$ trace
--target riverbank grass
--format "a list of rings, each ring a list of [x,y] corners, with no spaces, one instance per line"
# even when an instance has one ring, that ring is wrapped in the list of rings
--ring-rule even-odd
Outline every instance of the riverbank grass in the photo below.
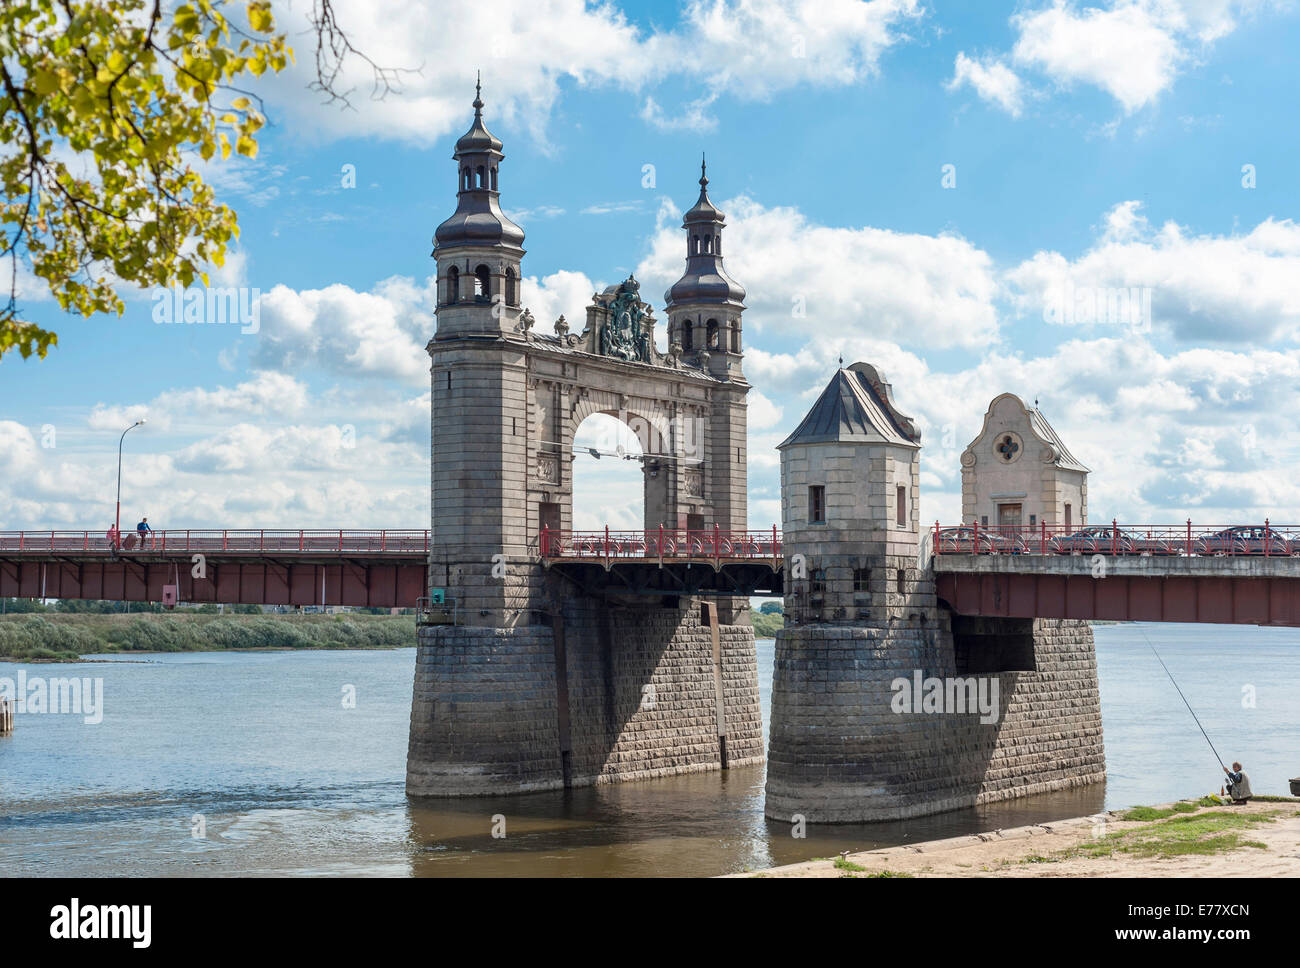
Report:
[[[133,615],[80,613],[0,615],[0,657],[10,661],[77,661],[81,655],[144,652],[232,651],[278,649],[381,649],[409,647],[417,644],[413,617],[351,613],[331,615],[247,614],[228,615],[176,612]]]
[[[1140,857],[1173,857],[1183,855],[1213,855],[1244,847],[1267,849],[1260,841],[1244,839],[1243,833],[1261,825],[1276,822],[1277,811],[1250,814],[1228,810],[1211,810],[1204,812],[1196,804],[1187,803],[1192,811],[1138,808],[1127,813],[1120,819],[1145,822],[1143,826],[1107,834],[1059,853],[1062,858],[1077,857],[1093,858],[1110,856],[1116,853],[1131,854]],[[1133,816],[1141,811],[1146,811],[1153,816]]]
[[[1156,808],[1145,806],[1133,808],[1121,815],[1120,819],[1127,821],[1152,821],[1166,818],[1179,814],[1195,812],[1198,808],[1198,804],[1188,801],[1180,801],[1167,808]],[[1200,806],[1205,806],[1210,804],[1201,803]]]

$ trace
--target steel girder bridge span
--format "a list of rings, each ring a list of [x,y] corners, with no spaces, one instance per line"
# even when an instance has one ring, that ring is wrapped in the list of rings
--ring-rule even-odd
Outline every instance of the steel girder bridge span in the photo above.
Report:
[[[425,591],[430,533],[424,530],[188,530],[114,534],[83,531],[0,531],[0,597],[52,598],[174,603],[180,602],[312,606],[334,605],[384,607],[414,607]]]
[[[1172,526],[1122,526],[1116,522],[1067,532],[1039,526],[1031,529],[936,525],[931,537],[937,596],[962,616],[1300,626],[1300,526],[1273,525],[1267,520],[1257,525],[1197,526],[1190,522]]]
[[[661,528],[647,531],[566,531],[542,529],[537,541],[544,568],[567,579],[580,593],[649,596],[747,597],[752,595],[779,596],[783,594],[784,564],[781,532],[775,528],[763,531],[679,530]]]

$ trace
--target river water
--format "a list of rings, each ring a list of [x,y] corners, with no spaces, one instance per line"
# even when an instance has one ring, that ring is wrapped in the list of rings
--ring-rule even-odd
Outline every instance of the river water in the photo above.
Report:
[[[1148,625],[1096,627],[1109,778],[1105,785],[903,822],[859,826],[809,827],[803,840],[762,816],[762,767],[526,796],[442,802],[408,801],[403,786],[414,650],[174,654],[96,659],[78,666],[0,664],[0,677],[77,675],[103,678],[103,722],[88,725],[80,715],[19,715],[13,735],[0,737],[0,855],[6,875],[139,875],[652,876],[713,875],[862,849],[1088,814],[1101,810],[1218,791],[1222,776],[1205,741],[1147,644],[1154,642],[1224,758],[1244,760],[1256,793],[1287,793],[1287,778],[1300,774],[1300,630],[1240,627]],[[758,642],[762,703],[767,718],[774,643]]]

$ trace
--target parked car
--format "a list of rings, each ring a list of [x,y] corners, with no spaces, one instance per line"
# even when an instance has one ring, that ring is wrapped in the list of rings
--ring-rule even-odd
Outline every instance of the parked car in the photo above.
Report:
[[[976,532],[975,527],[944,527],[937,534],[935,551],[939,554],[983,554],[991,551],[991,542],[987,531]]]
[[[1013,533],[1003,533],[988,529],[971,526],[942,528],[937,535],[936,554],[986,554],[1023,553],[1028,550],[1023,537]]]
[[[997,554],[1024,554],[1029,552],[1030,548],[1025,536],[1018,531],[1006,530],[991,530],[987,532],[990,544],[990,552]]]
[[[1177,536],[1170,533],[1160,534],[1128,532],[1134,544],[1134,553],[1141,555],[1162,556],[1174,556],[1183,554],[1189,548],[1185,537]]]
[[[1139,553],[1137,543],[1132,536],[1111,526],[1088,526],[1072,534],[1053,537],[1048,542],[1049,553],[1060,554],[1103,554],[1130,555]]]
[[[1275,556],[1286,556],[1293,553],[1292,544],[1284,535],[1261,526],[1233,526],[1195,540],[1193,547],[1195,553],[1203,555],[1261,555],[1267,554]]]

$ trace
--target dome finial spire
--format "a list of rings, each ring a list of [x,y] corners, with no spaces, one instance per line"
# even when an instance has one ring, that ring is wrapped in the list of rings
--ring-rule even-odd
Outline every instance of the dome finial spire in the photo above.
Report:
[[[481,111],[484,104],[481,98],[481,71],[476,71],[476,96],[472,106],[475,108],[475,114],[476,118],[481,118]]]
[[[701,172],[701,177],[699,181],[702,188],[707,188],[708,180],[706,174],[706,163],[704,154],[702,151]]]

